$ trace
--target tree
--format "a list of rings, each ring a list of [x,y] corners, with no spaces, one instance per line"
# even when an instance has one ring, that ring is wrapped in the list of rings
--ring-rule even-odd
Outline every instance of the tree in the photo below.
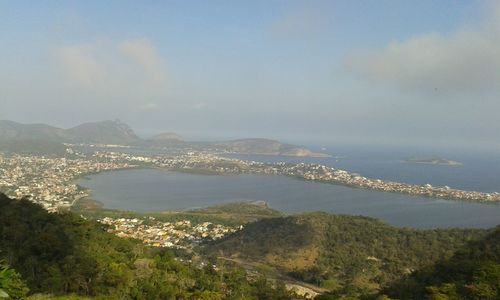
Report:
[[[0,260],[0,298],[6,298],[19,299],[24,298],[27,294],[29,290],[19,274],[13,269],[12,269],[7,265]]]

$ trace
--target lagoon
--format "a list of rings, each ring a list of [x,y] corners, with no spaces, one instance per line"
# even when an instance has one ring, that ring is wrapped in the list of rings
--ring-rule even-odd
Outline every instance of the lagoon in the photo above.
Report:
[[[106,208],[146,212],[150,211],[183,210],[232,202],[264,200],[273,208],[288,213],[297,213],[315,211],[323,211],[339,214],[362,215],[381,219],[395,226],[421,228],[438,228],[461,227],[489,228],[500,224],[500,205],[435,199],[361,189],[329,184],[304,181],[280,176],[252,175],[206,175],[182,173],[155,169],[136,169],[109,172],[92,175],[85,179],[78,179],[78,184],[92,190],[94,199],[103,203]]]

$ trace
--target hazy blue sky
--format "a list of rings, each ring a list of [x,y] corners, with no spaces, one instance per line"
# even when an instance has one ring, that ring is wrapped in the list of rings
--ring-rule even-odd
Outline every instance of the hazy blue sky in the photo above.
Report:
[[[228,137],[258,136],[291,140],[336,140],[457,144],[472,142],[491,147],[500,147],[500,5],[494,1],[380,1],[101,1],[0,1],[0,118],[24,122],[42,122],[68,128],[81,122],[119,118],[144,134],[166,131],[175,131],[192,138],[207,136]]]

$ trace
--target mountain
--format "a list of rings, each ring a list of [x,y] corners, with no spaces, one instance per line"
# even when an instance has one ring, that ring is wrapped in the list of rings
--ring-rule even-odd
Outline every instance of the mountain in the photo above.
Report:
[[[118,120],[110,121],[109,119],[108,121],[85,123],[66,130],[70,135],[72,140],[78,142],[110,144],[131,144],[139,142],[141,140],[128,125]]]
[[[6,120],[0,120],[0,151],[12,152],[27,152],[26,145],[34,145],[32,149],[58,149],[58,154],[62,148],[61,143],[84,143],[130,145],[141,145],[146,147],[183,146],[194,146],[200,150],[215,145],[211,143],[192,143],[184,142],[181,136],[171,132],[162,133],[145,140],[138,137],[129,125],[117,120],[111,120],[85,123],[69,129],[64,129],[43,124],[23,124]],[[256,138],[216,143],[215,146],[232,152],[246,154],[279,155],[305,157],[328,157],[329,155],[321,153],[316,153],[304,147],[281,143],[275,140]]]
[[[143,145],[153,147],[153,148],[160,147],[181,146],[182,146],[188,143],[184,142],[181,136],[175,133],[171,132],[164,132],[166,133],[161,133],[154,136],[148,139],[143,142]]]
[[[467,242],[484,236],[488,231],[472,229],[459,229],[419,230],[393,227],[377,220],[365,217],[334,215],[323,213],[309,213],[293,216],[265,219],[246,225],[244,229],[211,244],[205,249],[207,254],[237,262],[243,265],[264,266],[272,271],[320,286],[334,292],[356,296],[375,293],[385,286],[420,268],[449,257]]]
[[[182,137],[179,135],[175,133],[171,132],[164,132],[166,133],[161,133],[156,135],[151,138],[150,139],[150,140],[155,141],[182,141]]]
[[[283,144],[275,140],[259,138],[253,138],[251,139],[243,139],[219,143],[218,142],[217,146],[226,148],[229,151],[237,153],[246,154],[271,155],[297,156],[304,157],[328,157],[329,155],[321,153],[316,153],[306,148],[288,144]]]
[[[6,120],[0,120],[0,152],[24,154],[64,155],[66,152],[66,148],[61,141],[68,140],[72,137],[63,129],[43,124],[23,124]]]
[[[23,124],[11,121],[3,120],[0,123],[0,140],[5,141],[9,141],[11,145],[13,141],[27,143],[33,143],[42,141],[46,143],[92,143],[115,144],[131,144],[139,142],[139,138],[129,126],[117,120],[113,121],[106,121],[90,123],[85,123],[69,129],[64,129],[42,124]]]
[[[71,138],[71,137],[66,130],[59,128],[43,124],[23,124],[11,121],[5,120],[0,120],[0,139],[7,140],[29,140],[38,139],[42,138],[47,141],[58,141],[65,140]]]

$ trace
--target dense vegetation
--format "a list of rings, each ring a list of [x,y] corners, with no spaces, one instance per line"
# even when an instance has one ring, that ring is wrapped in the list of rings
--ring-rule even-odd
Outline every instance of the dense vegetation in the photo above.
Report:
[[[207,252],[215,255],[253,262],[261,262],[298,279],[319,285],[331,291],[336,295],[350,295],[357,296],[375,294],[379,289],[416,270],[431,265],[436,262],[450,257],[467,242],[484,236],[488,231],[472,229],[422,230],[396,228],[371,218],[333,215],[322,213],[315,213],[281,218],[266,219],[250,224],[243,230],[209,246]]]
[[[262,274],[282,279],[288,276],[315,284],[329,291],[317,299],[411,299],[499,299],[500,281],[500,227],[489,230],[465,229],[431,230],[419,230],[396,228],[371,218],[334,215],[315,213],[284,217],[266,207],[249,204],[233,204],[188,212],[196,216],[247,215],[268,217],[246,225],[244,229],[220,241],[207,245],[203,251],[214,259],[207,260],[193,253],[146,247],[137,241],[118,238],[106,232],[100,224],[83,218],[74,213],[50,214],[28,200],[11,200],[0,193],[0,299],[8,295],[14,299],[20,299],[29,294],[32,299],[293,299],[282,283],[269,281]],[[248,266],[260,266],[256,269],[260,274],[249,276],[245,270],[236,267],[233,262]],[[219,259],[216,269],[210,265]]]
[[[383,292],[392,297],[400,299],[421,299],[425,298],[438,299],[500,299],[500,225],[495,230],[482,239],[477,241],[472,241],[455,253],[451,258],[440,261],[435,265],[424,268],[405,277],[384,290]]]
[[[238,226],[250,222],[265,218],[270,218],[284,215],[280,212],[268,207],[266,203],[262,202],[240,202],[223,204],[206,208],[202,208],[184,211],[171,211],[142,213],[130,211],[122,211],[103,208],[99,202],[88,199],[82,199],[71,208],[73,212],[83,215],[87,218],[92,219],[97,219],[105,217],[136,218],[153,217],[159,221],[170,222],[174,222],[184,220],[189,220],[194,223],[210,222],[230,226]]]
[[[0,299],[5,298],[20,298],[27,294],[29,290],[19,274],[13,269],[12,269],[7,265],[0,260]]]
[[[247,279],[245,271],[234,267],[226,267],[216,270],[210,266],[203,266],[199,263],[184,263],[167,250],[147,247],[133,240],[121,239],[104,231],[100,224],[85,220],[73,213],[57,214],[49,214],[37,205],[25,200],[12,200],[0,194],[0,257],[13,268],[1,267],[9,271],[9,278],[20,279],[14,272],[18,272],[27,284],[31,293],[40,293],[58,295],[72,294],[107,299],[290,299],[282,284],[271,285],[265,278]],[[22,298],[26,291],[21,282],[16,294],[12,294],[12,298]],[[9,281],[1,280],[2,284]]]
[[[190,212],[195,212],[207,214],[220,214],[224,213],[232,215],[240,215],[263,216],[271,216],[275,217],[283,215],[282,213],[270,208],[265,202],[261,201],[257,201],[253,202],[240,202],[223,204],[210,207],[191,210]]]

